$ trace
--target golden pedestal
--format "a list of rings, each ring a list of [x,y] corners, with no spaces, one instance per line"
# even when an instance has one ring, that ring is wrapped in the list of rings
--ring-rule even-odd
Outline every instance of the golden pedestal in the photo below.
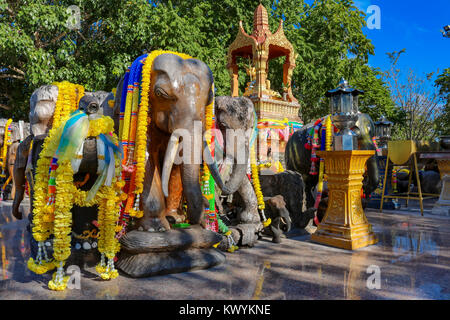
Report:
[[[353,250],[377,243],[378,239],[372,230],[372,226],[368,222],[363,210],[361,200],[361,190],[366,161],[374,154],[374,150],[355,150],[353,151],[320,151],[316,153],[325,160],[325,168],[328,179],[328,187],[329,193],[328,208],[322,221],[319,225],[315,233],[311,235],[311,240],[320,243],[344,249]]]

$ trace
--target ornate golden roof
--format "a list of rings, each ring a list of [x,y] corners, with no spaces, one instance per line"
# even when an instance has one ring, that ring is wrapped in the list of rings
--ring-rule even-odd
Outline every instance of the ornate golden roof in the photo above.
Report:
[[[266,88],[266,84],[268,68],[268,60],[282,56],[286,57],[283,70],[283,82],[285,87],[288,102],[298,102],[292,95],[292,92],[290,87],[292,74],[295,64],[296,55],[293,47],[289,40],[285,36],[283,28],[283,21],[281,18],[277,31],[272,34],[269,27],[267,9],[260,3],[254,11],[253,30],[250,36],[244,29],[242,21],[239,22],[239,28],[236,38],[229,47],[228,52],[227,67],[232,78],[232,95],[236,96],[238,92],[237,85],[237,57],[250,58],[253,60],[253,64],[256,69],[256,79],[254,89],[258,98],[269,98],[270,88]]]

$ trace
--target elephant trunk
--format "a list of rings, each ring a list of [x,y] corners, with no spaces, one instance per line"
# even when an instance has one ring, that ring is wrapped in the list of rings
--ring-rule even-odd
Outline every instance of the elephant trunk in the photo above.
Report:
[[[203,140],[205,161],[212,176],[217,185],[220,189],[222,191],[221,195],[228,195],[234,192],[235,191],[231,192],[223,182],[216,162],[212,157],[208,146],[205,140],[204,142]]]
[[[282,228],[284,232],[289,232],[291,229],[292,223],[289,212],[286,208],[281,208],[280,211],[280,219],[283,224],[284,224],[283,228]]]
[[[239,188],[241,184],[247,173],[248,163],[249,149],[248,144],[245,148],[245,153],[244,157],[245,161],[240,161],[239,157],[235,156],[235,164],[234,164],[232,173],[230,177],[230,178],[226,184],[226,188],[228,189],[231,194],[237,191]],[[237,150],[236,153],[238,152]]]
[[[200,164],[182,164],[182,181],[183,193],[187,202],[187,214],[190,224],[199,224],[202,215],[203,209],[203,198],[199,182],[199,178]]]

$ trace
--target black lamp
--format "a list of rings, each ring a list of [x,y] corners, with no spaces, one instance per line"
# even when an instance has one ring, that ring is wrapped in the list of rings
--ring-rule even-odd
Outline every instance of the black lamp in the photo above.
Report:
[[[375,134],[379,141],[379,147],[382,148],[387,148],[387,143],[390,139],[391,135],[391,131],[393,124],[393,123],[387,120],[384,115],[382,116],[381,116],[379,120],[374,123],[375,127]]]
[[[334,150],[355,150],[358,148],[357,137],[355,133],[350,129],[354,127],[358,117],[358,96],[364,92],[354,88],[349,87],[348,82],[342,77],[338,87],[338,88],[331,90],[326,93],[326,97],[330,97],[330,110],[333,123],[340,131],[334,136]]]

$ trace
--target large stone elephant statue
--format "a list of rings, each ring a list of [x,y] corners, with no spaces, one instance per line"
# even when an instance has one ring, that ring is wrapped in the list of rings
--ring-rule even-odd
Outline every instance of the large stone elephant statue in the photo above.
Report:
[[[201,223],[204,207],[203,198],[199,179],[201,159],[196,158],[196,153],[202,153],[202,137],[198,140],[192,135],[198,125],[203,136],[205,129],[205,107],[211,103],[214,97],[213,86],[213,76],[209,67],[202,61],[195,59],[184,59],[175,54],[165,53],[155,57],[152,66],[150,79],[149,102],[151,109],[150,114],[151,122],[148,129],[150,140],[147,148],[148,156],[145,168],[145,176],[141,204],[143,212],[143,217],[137,220],[133,228],[151,232],[163,232],[171,229],[167,217],[171,216],[177,221],[184,219],[179,210],[183,195],[187,205],[187,218],[191,224],[195,225]],[[115,106],[112,111],[117,129],[119,121],[118,117],[122,98],[123,77],[117,86]],[[175,158],[183,152],[183,161],[175,164]],[[217,172],[212,163],[207,161],[213,174]],[[219,185],[224,186],[219,178]],[[190,147],[191,152],[186,151]]]
[[[15,163],[16,181],[16,196],[13,203],[13,215],[18,219],[22,219],[22,212],[19,210],[21,201],[23,200],[25,183],[28,179],[30,190],[30,201],[31,213],[33,209],[34,181],[37,164],[43,145],[45,139],[51,126],[53,114],[47,124],[47,128],[37,121],[35,128],[38,128],[37,133],[45,132],[36,136],[31,135],[21,143],[18,149],[18,156]],[[71,210],[73,216],[72,235],[73,247],[77,254],[71,254],[68,264],[76,264],[81,266],[86,264],[91,265],[95,264],[98,259],[97,244],[97,236],[98,228],[96,224],[97,216],[97,207],[81,207],[74,205]],[[97,142],[95,137],[87,137],[83,142],[82,158],[77,172],[74,173],[73,181],[81,190],[88,191],[94,184],[98,175],[98,165]],[[97,92],[86,92],[84,96],[80,99],[78,108],[83,111],[92,118],[105,114],[105,109],[109,107],[108,101],[115,98],[113,95],[102,91]],[[31,240],[31,252],[33,257],[37,255],[38,244],[32,236]],[[53,239],[51,236],[45,243],[49,255],[53,255]],[[33,221],[32,213],[28,217],[30,223],[28,228],[31,232]],[[46,103],[47,111],[54,110],[54,106]],[[33,103],[32,108],[39,108],[39,103]],[[43,89],[42,87],[36,90],[43,90],[47,91],[48,87]],[[48,119],[47,115],[44,119]]]
[[[315,199],[314,196],[314,190],[318,182],[318,175],[310,175],[311,161],[311,150],[304,148],[308,141],[308,134],[315,123],[311,122],[294,133],[288,141],[285,153],[286,165],[288,170],[296,171],[302,174],[305,184],[306,199],[307,207],[310,208],[314,206]],[[357,122],[353,131],[358,135],[359,150],[376,150],[372,140],[375,134],[374,123],[368,114],[359,113]],[[379,180],[379,173],[375,154],[367,161],[366,165],[367,169],[365,175],[363,183],[363,188],[365,196],[363,200],[363,207],[365,207],[372,192],[377,188]]]
[[[30,135],[30,124],[23,121],[19,121],[17,122],[13,122],[10,124],[11,134],[11,143],[8,147],[6,158],[6,164],[5,171],[7,178],[11,177],[9,180],[13,188],[10,188],[6,185],[0,184],[0,188],[6,193],[6,187],[10,193],[13,199],[15,195],[15,184],[14,165],[19,145],[26,137]],[[0,119],[0,150],[2,150],[4,142],[6,119]]]
[[[30,121],[31,133],[17,148],[17,154],[14,165],[15,187],[15,195],[12,208],[13,215],[18,219],[22,219],[22,214],[19,209],[24,196],[26,180],[29,184],[30,202],[32,209],[32,203],[34,191],[34,178],[37,161],[44,141],[52,125],[58,93],[58,87],[55,85],[47,85],[40,87],[34,91],[30,99],[30,110],[29,117]],[[79,172],[75,175],[74,180],[76,182],[84,179],[85,174],[90,173],[91,179],[85,183],[87,188],[95,181],[95,177],[97,166],[97,153],[95,139],[87,137],[83,149],[83,159],[81,162]],[[99,115],[108,114],[110,107],[108,101],[114,99],[114,94],[102,91],[95,92],[86,92],[84,96],[80,101],[79,107],[89,113],[94,113]]]

